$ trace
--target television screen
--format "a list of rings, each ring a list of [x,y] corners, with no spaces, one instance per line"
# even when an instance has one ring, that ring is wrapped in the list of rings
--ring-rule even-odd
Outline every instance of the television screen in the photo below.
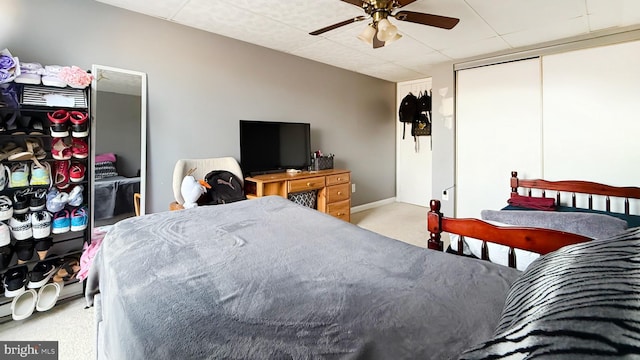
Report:
[[[240,133],[241,167],[244,174],[248,176],[276,172],[283,172],[289,169],[305,170],[311,165],[310,128],[310,123],[298,123],[259,121],[240,120]]]

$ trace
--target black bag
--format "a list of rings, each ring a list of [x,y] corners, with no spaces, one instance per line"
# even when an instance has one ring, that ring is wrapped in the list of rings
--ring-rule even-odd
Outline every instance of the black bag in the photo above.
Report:
[[[414,123],[417,119],[416,117],[418,113],[418,98],[410,92],[402,100],[399,109],[399,120],[404,123],[403,126],[403,139],[405,139],[405,129],[406,123]]]
[[[412,125],[412,136],[431,136],[431,113],[432,105],[430,93],[427,91],[419,93],[417,109],[418,113],[416,119]]]
[[[229,203],[247,199],[246,198],[240,179],[234,174],[225,170],[213,170],[206,175],[204,179],[211,187],[206,193],[202,202],[208,205],[213,205]]]

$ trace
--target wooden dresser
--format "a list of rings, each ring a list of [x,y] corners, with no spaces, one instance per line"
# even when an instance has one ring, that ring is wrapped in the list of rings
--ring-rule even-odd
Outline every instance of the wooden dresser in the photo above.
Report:
[[[248,198],[253,198],[271,195],[278,195],[287,198],[289,194],[303,192],[311,190],[317,190],[316,206],[318,211],[324,212],[348,222],[350,221],[351,194],[350,177],[350,170],[329,169],[328,170],[310,171],[304,171],[300,173],[280,173],[259,175],[245,178],[245,193]]]

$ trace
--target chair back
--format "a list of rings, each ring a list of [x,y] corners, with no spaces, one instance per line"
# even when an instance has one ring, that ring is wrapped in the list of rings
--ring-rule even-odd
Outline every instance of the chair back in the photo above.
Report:
[[[236,175],[240,180],[242,185],[244,185],[244,178],[239,164],[235,158],[231,157],[221,157],[217,158],[193,159],[182,159],[178,160],[174,168],[173,177],[173,190],[175,201],[180,205],[185,204],[181,194],[181,185],[183,179],[192,168],[196,170],[191,174],[196,179],[204,179],[205,175],[214,170],[226,170]]]

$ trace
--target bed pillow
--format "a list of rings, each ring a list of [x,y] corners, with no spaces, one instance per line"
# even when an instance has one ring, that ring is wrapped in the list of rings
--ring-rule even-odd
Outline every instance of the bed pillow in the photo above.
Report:
[[[110,161],[95,162],[95,172],[94,177],[96,180],[103,179],[109,177],[118,176],[117,169],[116,171],[115,163]]]
[[[556,209],[555,200],[554,198],[541,197],[523,196],[518,194],[512,193],[510,199],[507,200],[508,204],[513,206],[517,206],[536,210],[553,211]]]
[[[640,353],[640,337],[637,329],[640,322],[640,307],[638,303],[640,284],[638,255],[640,251],[640,229],[631,229],[611,238],[566,246],[539,258],[513,283],[507,295],[505,306],[493,338],[462,354],[459,359],[596,359],[637,358]]]
[[[568,232],[585,236],[592,238],[604,238],[616,235],[622,232],[628,228],[626,221],[610,216],[601,214],[583,213],[557,212],[517,210],[509,211],[481,210],[481,219],[502,222],[508,224],[520,226],[543,228]]]
[[[502,245],[489,242],[487,243],[490,262],[505,266],[509,266],[509,247]],[[521,249],[514,249],[516,258],[516,269],[523,271],[535,260],[540,256],[539,254]],[[463,255],[473,256],[477,258],[481,258],[482,250],[482,240],[470,237],[464,237],[463,244]],[[457,253],[460,235],[456,234],[449,234],[450,238],[450,249]],[[512,225],[495,221],[485,221],[495,226],[508,227],[515,225]]]

